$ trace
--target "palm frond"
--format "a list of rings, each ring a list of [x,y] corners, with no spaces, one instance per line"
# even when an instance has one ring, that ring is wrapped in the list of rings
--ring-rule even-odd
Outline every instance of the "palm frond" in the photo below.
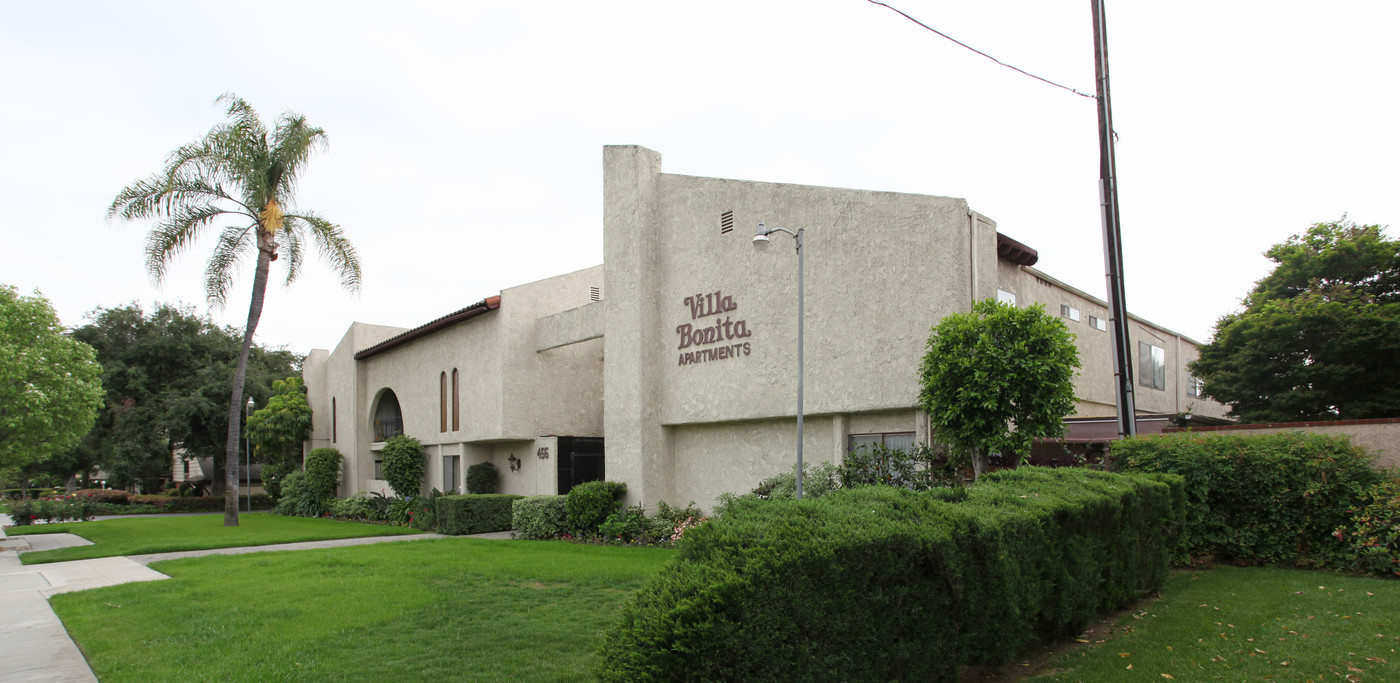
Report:
[[[277,169],[277,177],[272,180],[276,183],[278,195],[282,197],[289,197],[294,195],[301,171],[313,152],[323,149],[327,143],[327,137],[323,129],[308,125],[305,116],[285,112],[279,117],[275,128],[271,153],[271,165]]]
[[[238,260],[249,244],[254,244],[255,224],[241,227],[233,226],[225,227],[220,236],[213,253],[206,267],[204,276],[206,297],[211,308],[217,310],[222,308],[226,300],[226,296],[233,283]]]
[[[286,272],[285,286],[290,286],[299,276],[303,259],[303,240],[301,226],[289,226],[284,216],[283,229],[277,234],[277,240],[279,244],[279,252],[285,261],[284,265]]]
[[[181,205],[154,225],[147,237],[146,253],[146,267],[153,280],[159,283],[163,281],[168,265],[178,256],[183,253],[198,236],[201,230],[219,216],[234,213],[212,204]]]
[[[181,206],[201,205],[226,200],[242,205],[220,186],[213,184],[201,177],[182,172],[173,176],[159,174],[136,182],[122,190],[114,200],[107,212],[108,218],[119,217],[126,220],[163,217],[171,215]]]
[[[313,213],[304,212],[296,214],[288,214],[286,218],[295,220],[297,224],[296,229],[300,229],[302,223],[309,230],[322,258],[340,277],[340,285],[349,292],[358,294],[361,284],[361,269],[355,249],[343,232],[340,226],[332,223]]]

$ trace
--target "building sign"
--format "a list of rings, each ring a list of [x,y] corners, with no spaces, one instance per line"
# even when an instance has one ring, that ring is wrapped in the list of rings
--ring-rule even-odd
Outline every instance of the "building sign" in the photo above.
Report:
[[[677,325],[676,332],[679,337],[678,348],[678,366],[750,355],[750,343],[744,340],[751,335],[746,320],[734,320],[728,313],[737,310],[737,305],[732,296],[725,295],[718,291],[685,297],[682,302],[687,308],[693,322]]]

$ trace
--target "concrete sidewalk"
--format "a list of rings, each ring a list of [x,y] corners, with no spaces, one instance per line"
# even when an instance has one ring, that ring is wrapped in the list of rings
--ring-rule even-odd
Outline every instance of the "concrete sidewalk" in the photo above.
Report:
[[[248,547],[162,553],[127,557],[113,557],[23,566],[18,553],[92,544],[87,540],[72,534],[48,534],[7,536],[3,527],[12,521],[7,515],[0,514],[0,681],[11,683],[69,682],[74,681],[93,682],[97,680],[81,652],[49,605],[47,598],[54,594],[140,581],[158,581],[169,577],[146,566],[157,561],[218,554],[222,555],[285,550],[304,550],[445,537],[438,534],[425,534],[359,538]],[[510,532],[477,535],[482,538],[510,538]]]

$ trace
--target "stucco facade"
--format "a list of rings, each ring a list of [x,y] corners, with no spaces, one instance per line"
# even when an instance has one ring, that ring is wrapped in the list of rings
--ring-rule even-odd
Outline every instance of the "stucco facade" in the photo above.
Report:
[[[1107,319],[1104,303],[1025,266],[1024,247],[998,233],[996,223],[955,198],[684,176],[662,172],[660,154],[634,145],[604,148],[604,265],[506,290],[470,308],[410,331],[354,323],[334,351],[314,351],[305,365],[315,415],[312,446],[337,446],[347,457],[345,493],[384,486],[374,475],[374,415],[385,390],[394,392],[403,410],[403,430],[428,444],[428,485],[445,489],[443,457],[460,457],[460,469],[488,459],[500,469],[503,493],[554,493],[560,489],[557,437],[604,437],[607,479],[626,482],[632,502],[694,502],[709,508],[721,492],[739,492],[791,466],[796,444],[797,257],[793,239],[775,233],[770,250],[758,254],[751,243],[756,223],[805,230],[805,460],[838,461],[855,439],[928,439],[928,419],[916,408],[918,367],[931,326],[985,298],[1015,294],[1018,306],[1042,302],[1052,315],[1071,305],[1081,318],[1065,322],[1077,336],[1085,369],[1077,382],[1080,417],[1113,415],[1113,382],[1107,333],[1089,327],[1087,315]],[[1139,387],[1138,410],[1223,415],[1223,406],[1188,396],[1184,361],[1194,357],[1195,342],[1135,318],[1132,335],[1162,349],[1156,387]],[[443,429],[444,393],[459,395],[461,424]],[[442,391],[455,369],[459,384]]]

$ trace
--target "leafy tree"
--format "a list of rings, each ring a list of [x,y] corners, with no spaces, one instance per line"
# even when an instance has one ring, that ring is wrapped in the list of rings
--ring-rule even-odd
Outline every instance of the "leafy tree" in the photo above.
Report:
[[[22,296],[12,286],[0,285],[0,470],[13,469],[36,463],[71,447],[92,427],[102,395],[101,370],[91,347],[66,335],[50,303],[42,295]]]
[[[306,390],[300,377],[291,376],[286,379],[273,381],[273,394],[264,408],[256,410],[248,419],[247,430],[259,462],[263,465],[262,474],[265,489],[276,499],[277,479],[301,466],[302,444],[311,431],[312,411],[306,399]]]
[[[1356,225],[1344,217],[1337,222],[1317,224],[1264,252],[1277,266],[1245,296],[1243,310],[1223,316],[1216,324],[1212,342],[1201,347],[1199,357],[1189,368],[1204,384],[1203,394],[1231,406],[1231,415],[1243,422],[1275,422],[1400,416],[1400,241],[1386,239],[1378,225]]]
[[[69,454],[77,465],[96,463],[108,471],[111,483],[121,488],[139,482],[148,488],[169,477],[172,457],[178,447],[187,458],[209,458],[213,464],[216,491],[221,493],[226,419],[223,401],[227,397],[239,351],[239,333],[231,328],[222,328],[188,308],[160,304],[148,316],[138,304],[108,309],[98,308],[88,314],[88,323],[73,332],[75,338],[93,346],[103,367],[104,402],[94,427]],[[255,345],[250,352],[247,392],[261,402],[269,393],[273,378],[295,374],[299,359],[289,351],[264,349]],[[90,464],[69,473],[86,470]]]
[[[340,227],[310,212],[292,211],[296,183],[312,152],[326,143],[324,130],[309,125],[304,117],[285,111],[270,132],[247,102],[229,93],[218,100],[227,105],[228,122],[213,127],[202,140],[177,148],[162,171],[123,189],[111,204],[107,215],[128,220],[154,220],[146,246],[146,267],[155,280],[162,280],[171,261],[217,221],[232,220],[236,223],[223,228],[205,271],[205,291],[210,307],[222,308],[240,261],[252,250],[256,260],[249,313],[228,402],[225,447],[228,489],[237,489],[241,413],[250,347],[262,310],[271,262],[283,251],[287,257],[285,284],[291,284],[300,273],[307,232],[346,290],[359,291],[360,267],[355,251]],[[237,498],[227,495],[224,526],[238,526]]]
[[[1080,364],[1073,336],[1057,318],[1047,315],[1040,304],[1023,309],[989,299],[976,303],[971,312],[948,315],[933,328],[920,369],[920,404],[928,413],[936,440],[971,456],[975,476],[981,476],[991,451],[1016,456],[1024,463],[1034,439],[1060,437],[1066,432],[1062,419],[1074,409],[1073,374]]]
[[[384,478],[397,495],[403,499],[420,495],[424,473],[424,450],[420,440],[403,434],[389,438],[381,452],[383,473]]]

